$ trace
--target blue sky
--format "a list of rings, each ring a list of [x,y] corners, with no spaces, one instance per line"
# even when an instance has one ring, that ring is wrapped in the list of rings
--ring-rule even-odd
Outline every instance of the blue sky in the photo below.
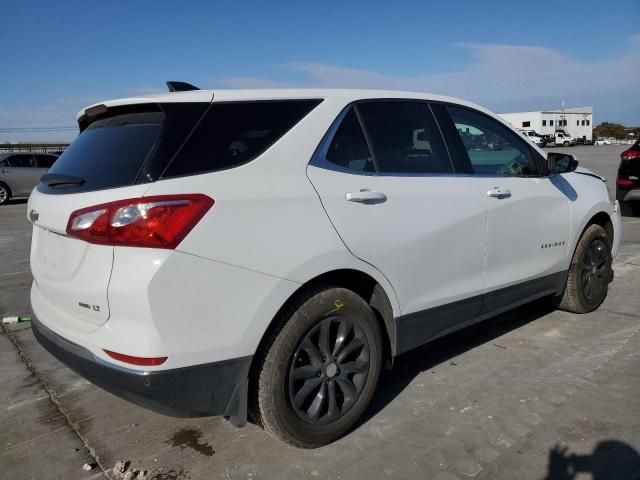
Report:
[[[509,1],[381,2],[315,1],[280,2],[72,1],[45,2],[2,0],[2,27],[0,31],[0,57],[4,62],[0,79],[0,141],[73,139],[75,131],[45,132],[14,132],[7,129],[73,126],[76,112],[83,106],[104,99],[163,91],[165,79],[184,80],[204,88],[232,88],[276,86],[369,87],[427,91],[466,98],[499,112],[559,108],[563,99],[567,106],[594,105],[595,122],[612,121],[640,125],[640,0],[592,1]]]

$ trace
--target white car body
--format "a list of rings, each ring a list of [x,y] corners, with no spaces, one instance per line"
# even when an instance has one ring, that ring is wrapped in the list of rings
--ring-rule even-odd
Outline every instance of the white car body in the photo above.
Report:
[[[538,135],[536,135],[535,131],[531,130],[519,130],[522,134],[522,135],[526,137],[536,145],[540,147],[544,146],[545,142],[544,138],[543,138]]]
[[[621,237],[621,217],[602,180],[583,169],[571,173],[530,176],[494,176],[462,173],[426,175],[402,174],[353,174],[328,165],[316,156],[348,105],[365,100],[406,100],[460,106],[478,112],[513,132],[513,128],[488,110],[463,100],[420,93],[364,90],[281,90],[194,91],[103,102],[106,109],[133,104],[218,103],[302,99],[322,100],[306,116],[256,158],[235,168],[119,187],[67,194],[49,194],[35,188],[26,207],[33,225],[31,267],[34,279],[31,298],[38,337],[51,351],[76,352],[75,369],[102,386],[160,411],[189,415],[215,414],[242,417],[242,402],[251,361],[277,313],[298,290],[323,275],[346,271],[372,279],[384,295],[383,316],[394,355],[487,317],[542,296],[561,292],[576,244],[586,226],[595,220],[609,222],[615,256]],[[67,227],[73,211],[117,200],[186,193],[207,195],[216,202],[175,249],[98,245],[70,236]],[[151,382],[160,372],[173,375],[212,365],[228,365],[230,387],[218,383],[212,391],[224,390],[215,406],[194,406],[181,397],[155,396]],[[107,350],[142,358],[167,358],[159,365],[137,365],[112,357]],[[530,144],[531,154],[544,162],[547,153]],[[347,201],[345,195],[370,197],[370,201]],[[77,116],[81,122],[88,108]]]
[[[608,139],[598,139],[597,141],[596,139],[595,145],[610,145],[613,143]]]

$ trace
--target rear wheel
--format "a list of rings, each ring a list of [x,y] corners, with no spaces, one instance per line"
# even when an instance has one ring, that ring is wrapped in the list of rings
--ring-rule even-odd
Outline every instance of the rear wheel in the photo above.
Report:
[[[5,183],[1,182],[0,183],[0,205],[5,204],[11,197],[11,193],[10,189]]]
[[[587,228],[580,239],[576,248],[568,274],[567,283],[562,296],[557,299],[557,307],[563,310],[575,313],[588,313],[599,307],[606,297],[609,284],[612,278],[612,269],[611,242],[605,230],[601,226],[593,224]]]
[[[382,340],[377,318],[367,303],[352,291],[335,287],[323,287],[314,290],[301,297],[280,319],[283,328],[266,345],[255,372],[254,382],[256,386],[252,396],[252,417],[270,434],[297,447],[312,448],[327,444],[346,434],[362,414],[370,402],[377,384],[382,364]]]

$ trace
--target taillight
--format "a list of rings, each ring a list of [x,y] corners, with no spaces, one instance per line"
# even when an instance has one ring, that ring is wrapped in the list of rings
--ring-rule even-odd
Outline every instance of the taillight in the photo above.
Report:
[[[625,151],[621,153],[621,159],[624,161],[634,158],[640,158],[640,150],[634,149],[630,149]]]
[[[139,357],[123,354],[116,352],[110,351],[105,349],[104,352],[111,357],[122,362],[140,366],[157,366],[162,364],[166,361],[168,357]]]
[[[618,186],[624,187],[633,185],[634,182],[630,180],[626,179],[617,179],[617,182],[616,182]]]
[[[69,219],[66,231],[68,235],[92,243],[106,245],[174,249],[186,236],[213,205],[215,200],[201,194],[189,194],[185,195],[172,195],[154,196],[123,200],[81,209],[72,213]]]

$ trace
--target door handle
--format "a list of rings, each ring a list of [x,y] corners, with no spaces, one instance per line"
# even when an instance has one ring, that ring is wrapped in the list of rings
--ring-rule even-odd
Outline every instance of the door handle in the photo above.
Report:
[[[387,198],[385,194],[380,192],[374,191],[367,189],[363,189],[357,192],[351,192],[344,194],[347,201],[355,202],[360,203],[380,203],[385,202]]]
[[[502,199],[511,197],[511,194],[510,190],[499,187],[494,187],[491,189],[487,190],[487,195],[495,198]]]
[[[3,169],[0,169],[0,173],[4,174],[9,173],[5,170]]]

